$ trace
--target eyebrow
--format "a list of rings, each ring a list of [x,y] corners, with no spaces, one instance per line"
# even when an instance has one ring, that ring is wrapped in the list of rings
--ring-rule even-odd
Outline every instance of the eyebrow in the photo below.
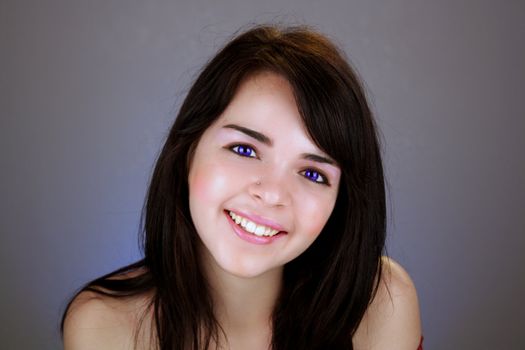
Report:
[[[273,145],[272,139],[265,135],[259,132],[239,125],[233,124],[228,124],[222,127],[236,130],[245,134],[255,139],[260,142],[269,146]],[[336,162],[329,158],[315,154],[308,153],[304,153],[300,155],[304,159],[314,161],[320,163],[324,163],[332,165],[337,166]]]
[[[320,163],[324,163],[329,164],[335,166],[337,166],[335,161],[329,158],[317,155],[316,154],[304,153],[303,155],[302,153],[302,158],[308,160],[314,161]]]
[[[267,136],[261,133],[251,129],[234,124],[228,124],[222,127],[227,128],[228,128],[236,130],[241,132],[257,140],[262,143],[267,144],[265,145],[271,146],[273,145],[273,141]]]

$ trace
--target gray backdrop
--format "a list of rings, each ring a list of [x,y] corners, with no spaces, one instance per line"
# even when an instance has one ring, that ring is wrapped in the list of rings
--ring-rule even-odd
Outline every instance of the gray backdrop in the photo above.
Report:
[[[84,282],[139,258],[137,236],[140,211],[152,165],[176,111],[199,68],[238,29],[250,23],[272,21],[310,24],[337,40],[364,78],[384,139],[386,170],[389,182],[389,253],[411,273],[419,292],[426,349],[520,349],[523,345],[525,278],[523,251],[525,244],[525,124],[522,102],[525,80],[525,1],[431,1],[409,0],[373,1],[192,1],[46,1],[2,0],[0,4],[0,177],[0,276],[0,349],[59,349],[58,321],[69,295]]]

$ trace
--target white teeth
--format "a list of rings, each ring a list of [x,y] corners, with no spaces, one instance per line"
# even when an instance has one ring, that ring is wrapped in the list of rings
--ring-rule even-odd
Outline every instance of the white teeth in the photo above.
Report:
[[[258,236],[265,236],[270,237],[276,235],[279,231],[262,225],[258,225],[253,222],[230,211],[229,214],[233,221],[237,224],[244,228],[245,230]]]
[[[261,236],[265,233],[266,229],[265,227],[261,226],[257,226],[255,232],[254,232],[257,236]]]
[[[257,225],[254,223],[250,221],[250,223],[249,221],[245,228],[248,232],[253,233],[255,233],[256,227]]]

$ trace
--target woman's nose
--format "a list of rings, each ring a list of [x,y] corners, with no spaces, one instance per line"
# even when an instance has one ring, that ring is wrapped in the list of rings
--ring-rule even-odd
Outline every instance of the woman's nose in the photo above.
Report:
[[[259,176],[250,186],[250,195],[265,205],[274,207],[277,206],[284,206],[289,205],[291,201],[290,184],[286,181],[284,176]]]

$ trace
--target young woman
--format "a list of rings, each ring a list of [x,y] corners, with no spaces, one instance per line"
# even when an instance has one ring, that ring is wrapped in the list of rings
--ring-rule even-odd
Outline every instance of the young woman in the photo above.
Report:
[[[354,72],[334,45],[323,36],[307,28],[284,28],[260,26],[241,34],[224,47],[204,68],[186,97],[156,164],[145,205],[144,230],[145,259],[88,283],[67,307],[62,324],[65,349],[379,349],[417,349],[422,338],[416,292],[410,278],[398,264],[382,256],[385,239],[385,197],[383,172],[375,125],[362,88]]]

